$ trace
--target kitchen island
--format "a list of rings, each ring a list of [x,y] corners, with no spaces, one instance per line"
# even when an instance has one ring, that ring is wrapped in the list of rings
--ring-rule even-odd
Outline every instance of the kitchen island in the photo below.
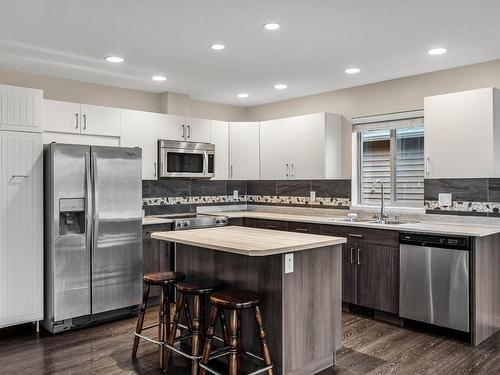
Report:
[[[276,374],[289,375],[307,375],[316,373],[335,364],[335,353],[341,346],[341,324],[342,244],[346,242],[346,238],[276,231],[263,229],[230,226],[223,227],[152,233],[153,238],[176,243],[176,270],[185,273],[188,278],[222,279],[228,288],[245,289],[260,293],[264,322]],[[243,347],[257,353],[261,353],[252,314],[243,314]],[[292,269],[285,265],[285,258],[289,259],[293,253]]]

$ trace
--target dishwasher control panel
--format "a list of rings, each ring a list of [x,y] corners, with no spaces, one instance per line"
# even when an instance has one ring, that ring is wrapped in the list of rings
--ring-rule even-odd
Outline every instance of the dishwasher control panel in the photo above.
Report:
[[[400,233],[400,243],[420,246],[437,247],[452,249],[463,250],[470,250],[470,246],[471,242],[469,237],[459,236],[433,235],[429,234],[413,233]]]

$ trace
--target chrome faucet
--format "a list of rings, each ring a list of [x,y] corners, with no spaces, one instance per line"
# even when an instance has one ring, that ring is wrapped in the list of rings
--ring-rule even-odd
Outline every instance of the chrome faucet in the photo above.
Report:
[[[385,214],[384,203],[384,186],[383,182],[379,179],[376,179],[371,188],[371,194],[374,194],[376,185],[379,184],[381,188],[381,201],[380,214],[379,221],[383,223],[385,222],[388,217],[389,216]]]

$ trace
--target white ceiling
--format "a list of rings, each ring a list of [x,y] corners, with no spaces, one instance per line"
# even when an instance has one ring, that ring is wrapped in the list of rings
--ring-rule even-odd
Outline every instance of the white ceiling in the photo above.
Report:
[[[0,0],[0,67],[72,79],[157,92],[170,91],[188,94],[198,99],[249,106],[390,79],[500,58],[500,0],[192,0]],[[445,46],[449,51],[446,55],[430,56],[425,51],[436,46]],[[265,31],[261,25],[270,21],[281,23],[281,29],[275,32]],[[103,59],[111,54],[125,57],[125,63],[114,65]],[[213,51],[208,47],[215,42],[220,42],[228,46],[224,51]],[[361,73],[354,76],[345,75],[344,70],[353,66],[361,68]],[[152,74],[162,74],[168,77],[167,82],[152,82]],[[288,83],[289,89],[280,91],[272,87],[279,82]],[[238,92],[248,92],[250,97],[242,99],[235,97]]]

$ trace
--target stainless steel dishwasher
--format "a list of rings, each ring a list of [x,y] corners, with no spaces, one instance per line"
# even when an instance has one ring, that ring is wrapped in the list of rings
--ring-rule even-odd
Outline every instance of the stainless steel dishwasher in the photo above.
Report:
[[[469,321],[469,254],[471,247],[470,237],[432,235],[413,233],[400,233],[400,317],[466,332],[470,332]]]

